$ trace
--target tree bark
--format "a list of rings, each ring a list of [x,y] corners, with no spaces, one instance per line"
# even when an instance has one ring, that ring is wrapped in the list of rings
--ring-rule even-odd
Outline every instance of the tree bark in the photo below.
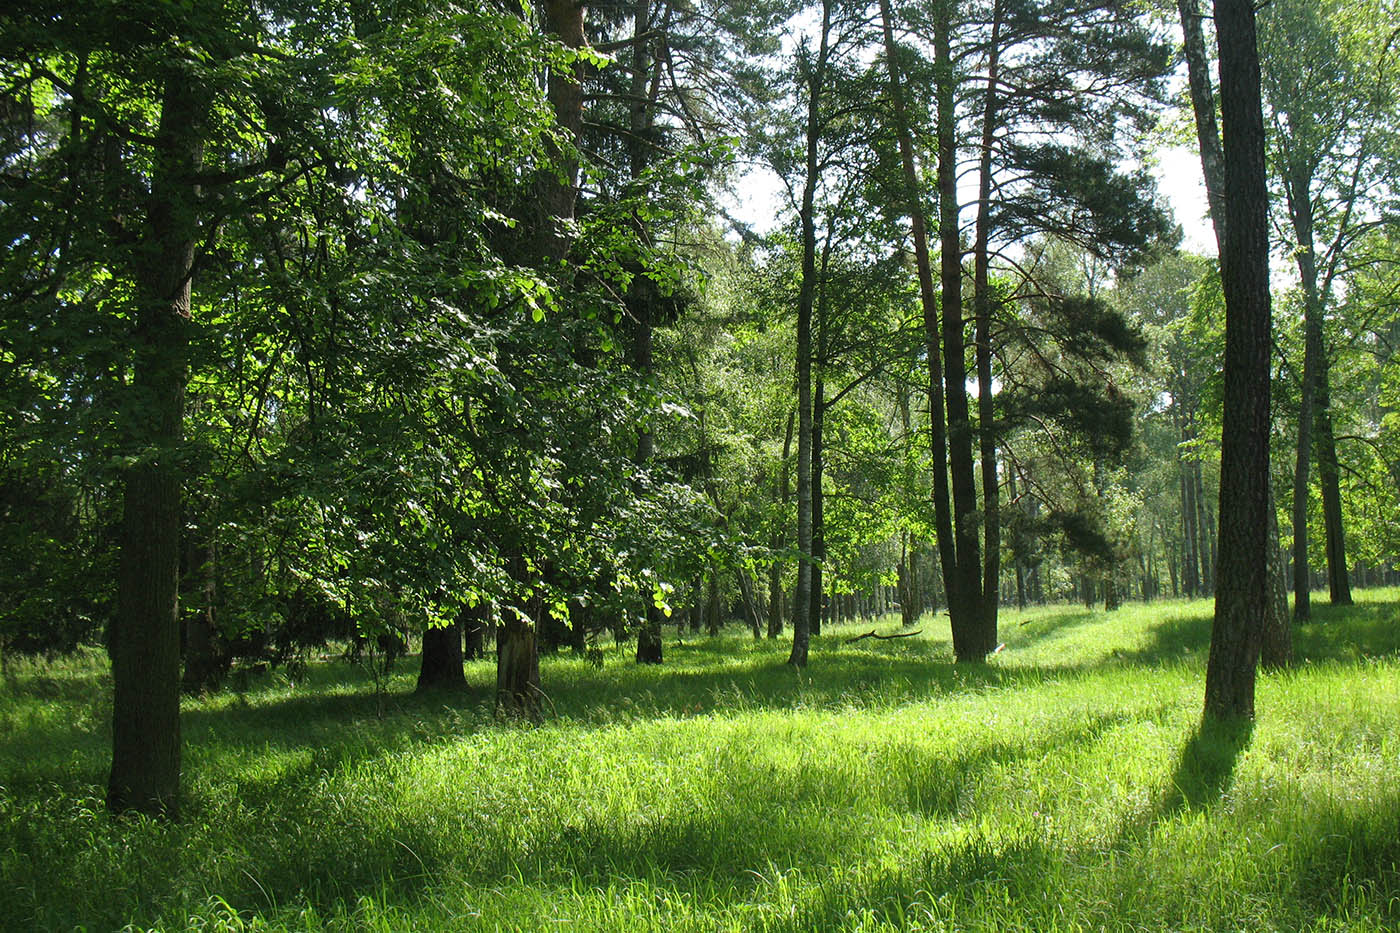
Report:
[[[823,483],[824,475],[824,424],[827,405],[824,396],[824,379],[819,373],[815,379],[813,399],[811,474],[812,500],[812,562],[811,603],[809,613],[809,626],[811,635],[820,635],[823,621],[825,540]],[[819,359],[825,354],[818,353]]]
[[[178,451],[182,443],[194,253],[198,235],[198,187],[193,181],[203,161],[201,127],[208,105],[191,77],[173,68],[166,78],[156,139],[146,228],[137,250],[134,366],[126,422],[138,463],[125,471],[116,610],[109,639],[113,684],[113,757],[106,802],[113,812],[133,811],[177,818],[180,789],[180,677],[178,584],[181,531],[181,470]]]
[[[938,3],[934,19],[935,75],[937,104],[938,176],[940,224],[943,364],[955,560],[952,576],[948,579],[949,607],[955,658],[960,662],[982,661],[988,652],[983,639],[983,572],[975,472],[972,452],[973,440],[966,381],[966,352],[962,300],[962,253],[957,185],[955,98],[956,82],[951,53],[951,3]]]
[[[799,214],[801,230],[802,264],[798,311],[796,356],[798,405],[797,531],[799,558],[793,620],[793,642],[788,663],[800,668],[808,664],[811,619],[813,518],[812,507],[812,322],[816,291],[815,193],[819,178],[820,106],[826,75],[832,0],[824,0],[818,54],[807,76],[808,86],[803,194]]]
[[[1345,546],[1344,525],[1339,486],[1339,472],[1330,407],[1330,382],[1326,355],[1320,359],[1317,390],[1317,445],[1318,469],[1324,507],[1324,527],[1330,603],[1335,606],[1348,606],[1353,604],[1350,588]]]
[[[1202,18],[1196,0],[1177,0],[1183,30],[1189,84],[1210,214],[1223,270],[1226,255],[1225,242],[1227,219],[1225,204],[1226,183],[1224,157],[1215,117],[1215,100],[1212,92],[1208,59],[1201,24]],[[1268,641],[1276,650],[1286,644],[1291,652],[1291,632],[1286,631],[1289,624],[1286,599],[1287,578],[1279,547],[1276,508],[1271,482],[1268,492],[1270,520],[1269,524],[1270,576],[1274,598],[1270,600],[1270,610],[1265,620]]]
[[[979,193],[974,250],[974,308],[980,451],[983,499],[983,525],[984,541],[980,651],[990,654],[997,646],[997,633],[1000,573],[1000,498],[993,388],[991,328],[992,303],[989,279],[989,246],[991,222],[991,156],[998,116],[998,92],[1001,19],[1001,3],[993,2],[993,22],[988,54],[988,76],[983,118],[982,148],[979,157]]]
[[[496,709],[499,714],[535,721],[539,719],[541,691],[535,622],[511,609],[504,612],[497,626],[497,672]]]
[[[938,317],[938,297],[935,293],[922,192],[913,151],[912,139],[893,30],[890,0],[880,0],[883,33],[908,214],[910,218],[917,276],[919,283],[928,373],[929,424],[935,532],[942,580],[947,600],[951,604],[956,561],[949,496],[945,404],[940,348],[942,343]]]
[[[1220,496],[1220,564],[1216,577],[1216,602],[1205,688],[1205,714],[1208,719],[1224,720],[1253,717],[1256,671],[1264,622],[1270,606],[1268,535],[1271,314],[1268,265],[1268,211],[1259,66],[1253,4],[1248,0],[1215,0],[1215,15],[1219,52],[1226,177],[1226,235],[1222,266],[1226,306],[1226,338]]]
[[[782,509],[770,540],[770,549],[776,553],[782,543],[782,532],[785,522],[791,493],[788,462],[790,457],[796,411],[790,411],[787,418],[782,458],[779,468],[779,490]],[[781,635],[783,627],[783,613],[782,564],[775,559],[769,570],[768,637],[772,639]]]
[[[423,633],[419,675],[416,687],[418,693],[439,689],[460,689],[466,686],[463,663],[461,622],[455,622],[447,626],[426,628]]]
[[[191,583],[197,585],[201,597],[198,611],[185,613],[184,666],[182,689],[186,694],[197,695],[217,688],[229,669],[229,660],[226,654],[220,651],[215,620],[215,552],[213,542],[207,539],[187,549],[187,571],[180,582],[187,593]]]
[[[569,236],[565,224],[574,217],[578,186],[579,163],[572,150],[561,150],[548,142],[550,156],[562,171],[563,181],[553,172],[543,172],[538,185],[540,215],[536,230],[541,254],[550,259],[562,260],[569,248]],[[583,63],[579,62],[566,71],[550,70],[547,86],[547,95],[559,126],[574,141],[578,140],[583,124]],[[544,30],[558,38],[563,45],[572,49],[582,49],[585,41],[583,4],[577,0],[543,0]]]

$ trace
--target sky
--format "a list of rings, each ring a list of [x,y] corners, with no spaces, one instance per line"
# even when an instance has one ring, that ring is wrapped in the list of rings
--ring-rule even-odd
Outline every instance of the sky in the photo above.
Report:
[[[1166,147],[1154,153],[1151,170],[1157,181],[1160,194],[1164,197],[1183,229],[1182,249],[1194,253],[1211,256],[1217,252],[1207,213],[1207,202],[1199,158],[1193,150],[1183,147]],[[776,228],[781,215],[785,198],[780,182],[767,168],[756,167],[740,178],[734,195],[720,197],[720,203],[731,216],[762,234]],[[976,194],[970,191],[968,200]]]

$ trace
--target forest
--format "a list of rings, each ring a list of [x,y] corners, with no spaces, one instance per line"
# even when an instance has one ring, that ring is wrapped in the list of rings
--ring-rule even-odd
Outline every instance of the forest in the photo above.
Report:
[[[1397,0],[1145,0],[471,0],[13,0],[0,11],[0,634],[0,929],[532,929],[567,921],[592,929],[1385,929],[1400,914],[1400,33]]]

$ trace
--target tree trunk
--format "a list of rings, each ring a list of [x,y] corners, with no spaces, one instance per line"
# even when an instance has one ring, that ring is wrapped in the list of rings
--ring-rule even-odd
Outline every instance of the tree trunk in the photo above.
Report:
[[[811,478],[812,512],[812,560],[811,605],[809,613],[810,634],[820,636],[823,620],[824,596],[824,561],[826,554],[825,542],[823,482],[824,474],[824,418],[827,406],[824,397],[824,380],[819,374],[815,380],[813,399]]]
[[[1001,3],[994,0],[992,28],[988,54],[988,72],[981,153],[979,159],[979,197],[974,248],[974,307],[980,450],[983,503],[984,555],[982,586],[981,651],[989,654],[996,649],[1000,575],[1000,500],[992,368],[993,354],[991,331],[992,300],[989,278],[989,247],[991,220],[991,158],[998,118],[998,86],[1001,19]]]
[[[548,153],[559,171],[541,172],[538,188],[540,217],[537,222],[536,232],[540,254],[559,261],[568,253],[569,239],[565,223],[574,217],[578,186],[579,163],[572,150],[561,150],[547,141]],[[548,77],[547,94],[559,126],[571,140],[578,140],[583,124],[582,62],[578,62],[568,71],[552,69]],[[544,0],[544,30],[570,49],[578,49],[584,46],[584,5],[576,0]]]
[[[156,139],[146,228],[137,253],[133,373],[126,419],[132,449],[141,459],[125,471],[116,610],[108,640],[113,682],[113,757],[106,802],[112,812],[134,811],[177,818],[180,788],[180,672],[178,586],[181,527],[181,471],[178,448],[182,445],[193,262],[198,233],[199,188],[193,180],[202,163],[201,128],[207,105],[189,76],[174,68],[167,76]]]
[[[418,693],[441,689],[463,689],[466,685],[463,665],[462,632],[460,621],[446,626],[426,628],[423,633],[419,675],[416,687]]]
[[[953,519],[952,525],[955,559],[952,575],[946,580],[955,659],[960,662],[979,662],[989,653],[983,638],[983,576],[976,482],[973,459],[973,436],[967,392],[966,351],[962,302],[962,253],[957,183],[955,98],[956,80],[951,54],[951,2],[936,5],[934,21],[935,71],[938,126],[938,178],[940,218],[943,367]]]
[[[1184,36],[1185,55],[1188,66],[1188,78],[1210,214],[1223,271],[1226,256],[1225,239],[1227,223],[1227,212],[1225,207],[1226,177],[1224,155],[1215,119],[1216,108],[1211,86],[1210,72],[1197,0],[1177,0]],[[1271,601],[1271,617],[1266,619],[1266,627],[1275,628],[1288,626],[1286,597],[1281,605],[1277,598]],[[1271,590],[1287,593],[1287,580],[1282,559],[1273,559],[1269,565],[1272,576]],[[1268,490],[1269,510],[1276,517],[1269,523],[1270,551],[1277,558],[1279,547],[1274,495],[1271,483]]]
[[[710,569],[709,580],[707,619],[707,634],[713,637],[718,635],[721,629],[722,615],[717,569],[712,565]]]
[[[883,33],[904,185],[904,195],[910,220],[920,294],[928,372],[929,423],[935,534],[945,598],[952,605],[956,562],[949,494],[948,474],[947,427],[940,351],[942,342],[938,314],[938,297],[935,292],[921,184],[915,159],[896,45],[894,41],[890,0],[880,0]]]
[[[788,465],[794,429],[795,411],[790,411],[787,418],[782,458],[779,468],[780,500],[782,508],[770,541],[770,549],[776,553],[782,543],[782,533],[786,518],[790,495],[789,469]],[[783,617],[782,564],[775,559],[769,570],[768,638],[777,638],[783,631]]]
[[[804,183],[800,212],[802,263],[798,310],[796,355],[798,407],[797,522],[799,560],[793,619],[793,643],[788,663],[800,668],[808,664],[811,619],[813,519],[812,474],[812,322],[816,291],[815,195],[820,173],[818,158],[821,135],[820,104],[825,81],[832,0],[824,0],[818,56],[809,73],[805,150]]]
[[[1330,382],[1326,355],[1320,359],[1317,390],[1317,445],[1318,469],[1323,501],[1326,554],[1330,603],[1335,606],[1349,606],[1353,604],[1347,567],[1343,517],[1339,486],[1339,472],[1330,407]]]
[[[215,551],[211,539],[199,545],[187,548],[188,562],[187,572],[182,582],[196,584],[201,595],[198,611],[185,613],[184,664],[182,689],[186,694],[196,695],[218,688],[230,665],[226,654],[220,651],[215,620]]]
[[[1253,718],[1254,687],[1264,621],[1270,605],[1268,544],[1270,385],[1270,305],[1268,255],[1268,211],[1259,66],[1252,0],[1215,0],[1219,52],[1226,177],[1226,235],[1222,266],[1226,306],[1226,337],[1220,495],[1220,564],[1216,578],[1216,604],[1206,679],[1205,714],[1208,719]]]
[[[464,609],[459,619],[464,638],[463,656],[465,660],[476,660],[484,657],[486,632],[488,627],[487,608],[485,604],[478,604],[477,606]],[[584,632],[580,631],[574,637],[581,638]]]
[[[496,703],[497,712],[509,716],[535,721],[539,719],[541,690],[535,627],[528,619],[523,617],[512,608],[503,613],[497,627],[497,680]]]

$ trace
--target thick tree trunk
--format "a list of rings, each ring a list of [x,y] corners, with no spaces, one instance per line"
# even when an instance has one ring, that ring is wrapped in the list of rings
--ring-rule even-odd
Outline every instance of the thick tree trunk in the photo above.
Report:
[[[497,627],[497,674],[496,703],[497,713],[534,721],[539,719],[541,691],[535,626],[510,609],[503,613]]]
[[[460,621],[446,626],[427,628],[423,633],[419,675],[416,687],[417,693],[440,689],[460,689],[466,686],[463,663],[462,634]]]
[[[572,150],[561,151],[549,144],[551,156],[562,171],[563,180],[554,172],[543,172],[538,183],[540,216],[537,223],[536,233],[541,254],[552,259],[562,259],[568,252],[569,239],[565,223],[574,217],[578,186],[579,163]],[[583,124],[583,65],[579,61],[570,71],[552,70],[548,79],[547,94],[558,124],[572,140],[578,140]],[[577,49],[584,47],[584,5],[578,0],[543,0],[544,28],[568,48]]]
[[[113,754],[106,805],[115,813],[132,810],[152,815],[178,816],[180,785],[180,672],[178,585],[181,527],[181,470],[178,450],[182,443],[193,260],[198,233],[198,188],[194,180],[202,161],[201,126],[207,105],[190,77],[175,69],[167,77],[156,140],[146,230],[137,251],[134,367],[126,416],[132,449],[141,460],[124,475],[117,604],[109,638],[113,686]]]
[[[1205,714],[1208,719],[1250,718],[1254,715],[1254,687],[1264,621],[1270,606],[1268,543],[1271,314],[1268,263],[1268,212],[1259,67],[1253,5],[1249,0],[1217,0],[1215,7],[1219,52],[1226,175],[1226,237],[1222,263],[1226,308],[1226,337],[1220,495],[1220,564],[1216,578],[1216,603],[1206,681]]]
[[[1177,0],[1184,36],[1185,57],[1188,65],[1188,78],[1210,214],[1222,267],[1226,257],[1225,240],[1227,217],[1225,206],[1226,182],[1224,156],[1215,117],[1216,109],[1202,27],[1202,17],[1196,0]],[[1270,553],[1276,558],[1270,562],[1271,588],[1275,593],[1286,593],[1288,584],[1284,564],[1280,556],[1274,496],[1271,483],[1269,489],[1269,512],[1276,517],[1269,523]],[[1288,626],[1286,594],[1281,603],[1276,595],[1271,602],[1271,611],[1265,622],[1267,628],[1275,629]],[[1291,644],[1290,636],[1272,636],[1277,645],[1284,637]]]
[[[935,74],[937,104],[938,178],[940,218],[943,367],[952,504],[955,563],[952,577],[948,579],[950,616],[955,658],[960,662],[977,662],[985,659],[983,571],[973,451],[973,435],[967,391],[966,354],[962,298],[962,251],[959,222],[955,106],[956,79],[951,54],[951,3],[939,3],[934,18]]]

